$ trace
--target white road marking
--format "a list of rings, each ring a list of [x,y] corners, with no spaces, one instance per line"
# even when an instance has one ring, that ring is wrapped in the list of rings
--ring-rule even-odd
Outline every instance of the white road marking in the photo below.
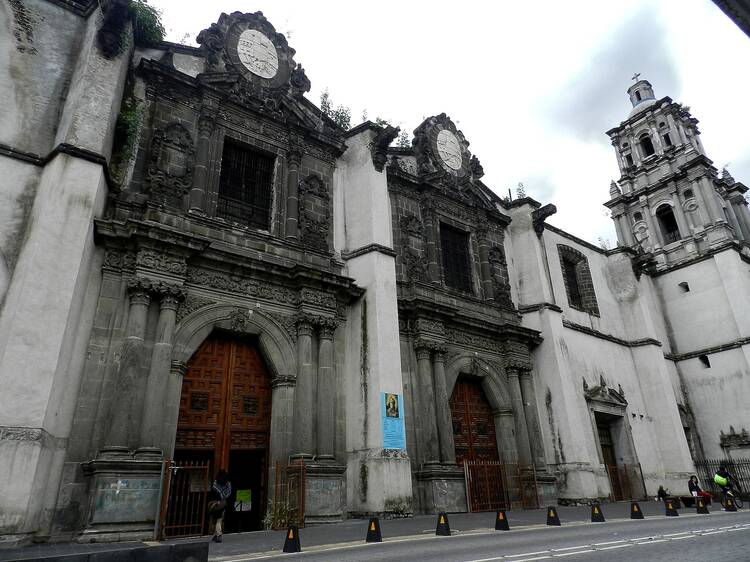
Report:
[[[551,549],[551,552],[560,552],[578,549],[583,548],[589,545],[584,545],[580,546],[568,547]]]
[[[669,542],[669,539],[655,539],[657,540],[653,540],[646,542],[642,542],[636,543],[634,544],[644,545],[648,545],[652,544],[665,542]]]
[[[682,540],[687,539],[694,538],[698,535],[692,534],[689,535],[678,537],[673,538],[672,540]]]
[[[623,540],[619,540],[617,541],[613,541],[597,543],[593,543],[595,547],[596,546],[603,546],[607,545],[623,543],[627,541]]]
[[[546,559],[551,558],[551,556],[547,555],[548,556],[543,556],[531,558],[521,559],[520,559],[515,562],[529,562]]]
[[[723,533],[726,531],[722,530],[716,530],[718,531],[707,532],[703,532],[702,535],[704,536],[716,534]]]
[[[594,549],[588,549],[586,550],[580,550],[575,552],[571,552],[560,554],[555,554],[552,556],[557,557],[563,557],[581,554],[590,552],[594,552]]]
[[[525,556],[532,556],[540,554],[546,554],[550,552],[549,550],[542,550],[544,551],[539,551],[520,554],[510,555],[506,555],[505,558],[515,558]],[[480,562],[478,561],[470,561],[473,562]]]
[[[739,528],[728,529],[727,532],[745,531],[746,529],[737,527]]]
[[[627,544],[623,544],[610,546],[598,548],[597,550],[606,550],[615,549],[634,546],[630,543],[625,543]]]
[[[681,532],[677,533],[667,534],[661,535],[664,537],[673,537],[686,534],[690,532],[688,531],[684,532]]]

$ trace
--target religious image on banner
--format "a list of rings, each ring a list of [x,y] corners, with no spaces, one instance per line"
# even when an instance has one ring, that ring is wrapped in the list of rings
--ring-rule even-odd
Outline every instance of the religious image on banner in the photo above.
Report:
[[[381,407],[383,428],[383,447],[386,449],[405,449],[405,430],[404,421],[402,416],[403,408],[403,401],[402,396],[394,393],[382,393]]]

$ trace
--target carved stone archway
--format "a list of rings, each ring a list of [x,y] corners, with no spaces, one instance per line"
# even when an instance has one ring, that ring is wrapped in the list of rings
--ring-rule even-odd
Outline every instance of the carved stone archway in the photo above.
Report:
[[[209,304],[190,313],[179,324],[175,334],[167,404],[170,430],[173,437],[176,433],[183,374],[188,361],[204,341],[217,329],[240,335],[256,337],[260,351],[271,374],[272,394],[272,410],[269,468],[278,461],[284,463],[291,451],[291,438],[293,418],[294,390],[296,379],[295,347],[292,337],[278,320],[265,311],[253,310],[240,306],[224,304]],[[170,453],[175,446],[173,441]]]
[[[515,440],[514,417],[509,390],[503,373],[499,367],[488,361],[466,352],[453,358],[446,365],[446,380],[449,396],[451,395],[459,376],[464,375],[480,379],[483,390],[492,408],[497,437],[498,452],[502,461],[508,463],[515,463],[518,459],[517,445]]]

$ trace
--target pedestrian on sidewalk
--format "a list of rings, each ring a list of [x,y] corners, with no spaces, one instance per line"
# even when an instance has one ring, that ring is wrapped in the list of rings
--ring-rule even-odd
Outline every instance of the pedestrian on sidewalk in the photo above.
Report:
[[[688,482],[688,486],[689,490],[694,497],[699,497],[703,498],[706,503],[706,505],[710,505],[712,502],[712,497],[710,493],[703,490],[700,485],[698,479],[696,475],[693,475]]]
[[[208,510],[210,526],[213,530],[212,542],[222,542],[223,528],[223,522],[228,502],[232,492],[232,486],[226,471],[222,469],[217,474],[209,493]]]

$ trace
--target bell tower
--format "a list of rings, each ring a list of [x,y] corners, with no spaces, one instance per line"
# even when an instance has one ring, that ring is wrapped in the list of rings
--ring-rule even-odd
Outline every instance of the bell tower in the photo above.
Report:
[[[621,177],[610,184],[610,200],[605,204],[611,211],[616,228],[619,245],[652,254],[660,270],[733,241],[750,241],[750,215],[744,195],[748,188],[733,179],[725,169],[720,176],[701,143],[697,119],[691,116],[689,108],[667,97],[657,98],[650,82],[636,75],[634,84],[627,90],[632,106],[628,117],[618,126],[606,132],[615,150]]]

